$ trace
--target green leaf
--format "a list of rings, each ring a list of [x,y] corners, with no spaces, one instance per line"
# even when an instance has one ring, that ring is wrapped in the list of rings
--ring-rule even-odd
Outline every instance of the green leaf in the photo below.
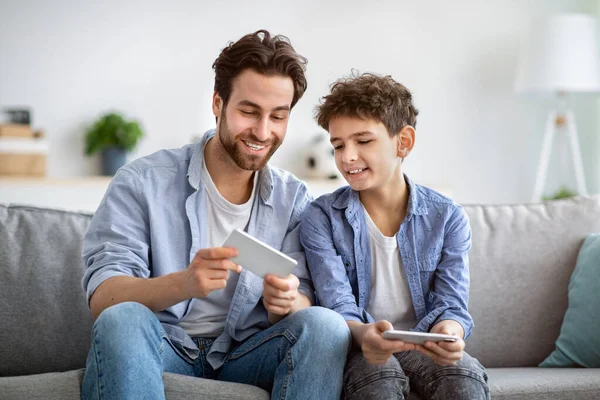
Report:
[[[543,199],[545,201],[562,199],[577,196],[577,193],[574,192],[570,190],[563,186],[556,192],[553,195],[549,196],[544,196]]]
[[[138,122],[133,120],[126,120],[121,113],[111,112],[103,115],[93,123],[93,125],[85,131],[85,152],[87,156],[103,150],[109,147],[114,147],[121,148],[127,151],[132,151],[140,140],[144,137],[144,133]]]

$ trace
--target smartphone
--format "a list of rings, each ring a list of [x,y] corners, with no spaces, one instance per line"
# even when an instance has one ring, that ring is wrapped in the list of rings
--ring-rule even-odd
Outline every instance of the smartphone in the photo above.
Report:
[[[223,245],[223,247],[232,247],[237,249],[240,254],[236,257],[230,259],[240,265],[245,269],[253,273],[262,278],[269,273],[283,278],[291,274],[298,262],[292,258],[241,230],[237,229],[232,232]]]
[[[400,340],[407,343],[418,344],[423,345],[427,341],[439,342],[443,341],[448,342],[453,342],[457,340],[457,337],[445,334],[439,334],[420,332],[413,331],[395,330],[388,330],[383,333],[383,338],[393,340]]]

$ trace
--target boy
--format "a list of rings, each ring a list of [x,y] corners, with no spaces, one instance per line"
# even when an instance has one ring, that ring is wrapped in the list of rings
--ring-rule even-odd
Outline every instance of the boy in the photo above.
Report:
[[[467,216],[458,204],[434,191],[413,183],[401,170],[402,163],[414,147],[417,110],[413,107],[411,92],[390,77],[364,74],[336,82],[317,110],[317,120],[320,126],[329,132],[337,167],[350,185],[315,200],[306,211],[301,226],[301,237],[319,303],[342,314],[351,330],[354,348],[348,358],[344,375],[344,395],[346,399],[385,398],[407,398],[410,387],[426,399],[489,399],[486,372],[479,362],[464,352],[464,339],[470,334],[473,324],[467,309],[469,284],[468,251],[471,245],[471,233]],[[454,335],[459,339],[455,342],[426,342],[425,346],[384,339],[381,333],[393,328]]]

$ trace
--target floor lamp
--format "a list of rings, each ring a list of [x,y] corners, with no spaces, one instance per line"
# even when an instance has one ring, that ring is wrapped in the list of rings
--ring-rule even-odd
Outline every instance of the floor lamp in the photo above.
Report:
[[[574,92],[600,92],[600,58],[598,34],[598,22],[595,17],[584,14],[557,14],[534,24],[522,48],[515,86],[516,92],[539,92],[554,95],[557,99],[557,108],[549,112],[538,165],[533,193],[532,201],[537,202],[541,200],[550,159],[553,141],[558,129],[566,129],[576,180],[578,194],[586,195],[587,191],[577,129],[573,111],[568,107],[567,96]]]

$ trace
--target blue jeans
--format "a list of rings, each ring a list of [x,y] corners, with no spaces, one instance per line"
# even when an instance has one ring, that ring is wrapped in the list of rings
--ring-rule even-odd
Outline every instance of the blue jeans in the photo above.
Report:
[[[410,351],[394,354],[385,365],[372,365],[367,363],[361,352],[352,352],[348,357],[344,377],[343,398],[347,400],[386,399],[407,399],[410,391],[415,391],[423,399],[469,400],[490,399],[489,389],[487,383],[488,378],[485,369],[478,360],[464,353],[463,358],[454,366],[439,366],[430,358],[416,351]]]
[[[265,330],[255,334],[245,341],[231,349],[223,366],[215,371],[205,359],[213,339],[196,339],[201,354],[194,362],[183,356],[171,344],[165,331],[153,312],[139,303],[128,302],[109,307],[100,314],[93,327],[91,347],[88,356],[86,370],[82,386],[82,399],[165,399],[162,372],[170,372],[184,375],[242,383],[257,386],[271,393],[271,399],[296,399],[303,398],[338,399],[341,393],[344,366],[351,339],[350,331],[342,317],[333,311],[319,307],[312,307],[298,311]]]

